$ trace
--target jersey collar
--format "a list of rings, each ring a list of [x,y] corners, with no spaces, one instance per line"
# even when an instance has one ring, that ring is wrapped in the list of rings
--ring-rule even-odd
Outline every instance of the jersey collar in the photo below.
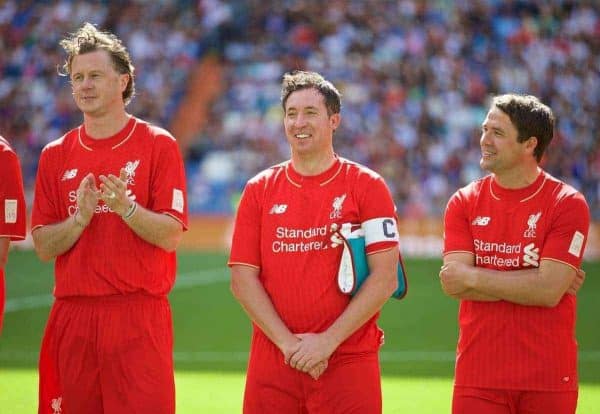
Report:
[[[104,149],[108,149],[113,150],[122,145],[130,139],[137,124],[137,119],[132,116],[127,123],[121,130],[111,137],[100,139],[95,139],[88,136],[82,123],[78,129],[78,141],[82,147],[89,151]]]
[[[490,176],[489,184],[490,186],[490,192],[493,198],[497,200],[506,200],[517,201],[523,203],[535,197],[542,189],[546,181],[547,177],[544,171],[540,171],[539,175],[533,183],[525,187],[517,189],[508,189],[501,186],[494,180],[493,176]]]
[[[286,178],[295,186],[299,188],[310,186],[324,186],[331,182],[340,172],[342,168],[342,164],[338,156],[336,155],[332,166],[322,173],[312,176],[308,176],[302,175],[295,170],[292,165],[291,160],[287,161],[285,168]]]

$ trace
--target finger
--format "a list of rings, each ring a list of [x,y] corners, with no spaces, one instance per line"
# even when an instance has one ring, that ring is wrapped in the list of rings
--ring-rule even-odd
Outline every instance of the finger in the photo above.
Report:
[[[290,359],[290,366],[291,366],[296,369],[301,370],[303,369],[300,369],[304,366],[306,358],[298,352]]]
[[[100,184],[100,191],[105,194],[115,193],[117,190],[117,188],[111,183],[104,183]]]
[[[291,359],[297,352],[297,350],[287,355],[284,355],[284,360],[285,364],[291,364]]]
[[[103,184],[100,185],[101,188],[100,193],[100,198],[106,202],[109,201],[113,200],[117,197],[117,193],[114,190]]]
[[[123,188],[126,186],[125,181],[118,177],[112,174],[109,174],[108,178],[113,184],[116,188]]]
[[[89,185],[90,180],[94,181],[93,175],[92,173],[88,173],[81,181],[78,188],[82,190],[90,186]]]
[[[99,191],[97,187],[96,180],[93,174],[91,172],[88,176],[87,185],[88,183],[88,189],[92,191],[97,192]]]
[[[123,168],[121,168],[120,171],[120,180],[126,183],[127,183],[127,173],[125,169]]]

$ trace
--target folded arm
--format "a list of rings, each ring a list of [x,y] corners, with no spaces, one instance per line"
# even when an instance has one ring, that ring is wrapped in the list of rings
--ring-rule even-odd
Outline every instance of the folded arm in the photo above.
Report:
[[[464,253],[453,253],[445,256],[443,266],[440,272],[440,278],[444,292],[448,295],[457,299],[478,300],[504,300],[523,305],[552,307],[557,305],[562,297],[573,285],[578,283],[575,269],[567,264],[553,260],[543,259],[540,264],[539,268],[534,268],[522,270],[506,271],[493,270],[474,266],[472,255]]]

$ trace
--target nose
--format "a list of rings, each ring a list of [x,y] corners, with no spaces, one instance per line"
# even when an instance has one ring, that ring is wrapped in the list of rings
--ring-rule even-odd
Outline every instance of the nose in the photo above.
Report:
[[[480,145],[482,145],[482,146],[490,142],[490,137],[491,135],[490,131],[483,131],[481,132],[480,141]]]
[[[307,118],[301,113],[298,113],[296,117],[294,122],[296,127],[301,127],[305,125],[306,125]]]

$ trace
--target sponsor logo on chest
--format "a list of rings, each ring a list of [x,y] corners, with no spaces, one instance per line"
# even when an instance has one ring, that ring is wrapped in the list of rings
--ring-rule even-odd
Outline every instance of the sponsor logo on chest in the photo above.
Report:
[[[540,248],[536,241],[531,239],[537,239],[538,224],[542,215],[542,211],[538,211],[529,214],[527,220],[521,219],[522,224],[525,229],[520,236],[512,237],[510,229],[510,223],[507,224],[508,227],[503,226],[499,227],[497,222],[495,228],[483,229],[475,232],[475,228],[487,227],[492,221],[491,216],[478,216],[471,221],[474,233],[474,245],[477,265],[487,265],[493,267],[504,269],[516,269],[530,267],[539,267],[540,252]],[[506,239],[499,238],[497,233],[506,234]]]

